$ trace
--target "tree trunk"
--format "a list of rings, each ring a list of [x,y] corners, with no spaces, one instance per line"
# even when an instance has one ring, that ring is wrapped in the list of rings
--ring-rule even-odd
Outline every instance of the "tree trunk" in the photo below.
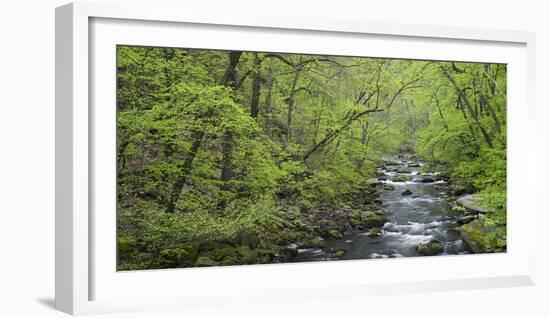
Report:
[[[260,71],[261,61],[257,53],[254,53],[254,67],[252,83],[251,107],[251,115],[255,120],[258,116],[259,110],[259,104],[261,84],[261,73]]]
[[[233,177],[232,166],[233,136],[231,132],[225,132],[222,137],[222,164],[220,180],[224,182],[223,188],[227,189],[228,187],[227,182]],[[237,78],[237,73],[236,69],[240,59],[242,52],[236,51],[231,51],[229,54],[229,61],[224,77],[222,81],[222,85],[227,86],[231,88],[236,92]]]
[[[227,68],[221,83],[221,85],[230,87],[234,89],[236,88],[235,86],[237,82],[236,79],[237,75],[236,70],[236,68],[239,62],[242,52],[238,51],[233,51],[229,52],[229,60]]]
[[[298,68],[295,73],[290,92],[287,102],[288,107],[287,118],[287,130],[286,135],[287,145],[290,141],[292,136],[292,130],[291,128],[294,103],[295,96],[297,92],[296,88],[299,77],[302,70],[301,68]]]
[[[462,100],[464,104],[467,108],[471,116],[480,130],[482,134],[487,145],[491,148],[493,148],[493,144],[490,136],[485,128],[481,123],[476,115],[472,106],[468,98],[465,93],[460,87],[453,77],[450,74],[447,70],[443,70],[445,75],[449,80],[457,92],[457,93]]]
[[[366,145],[367,141],[368,122],[369,121],[366,121],[362,124],[362,128],[361,143],[362,145]]]
[[[231,166],[232,165],[233,137],[231,133],[226,133],[222,141],[222,151],[223,155],[222,162],[221,181],[226,182],[232,179],[233,174]]]
[[[193,162],[200,147],[204,136],[204,131],[197,131],[192,134],[191,140],[193,140],[191,148],[186,156],[185,160],[181,168],[181,175],[177,181],[174,184],[170,193],[167,204],[166,209],[167,212],[171,213],[175,211],[175,207],[180,195],[182,190],[186,183],[190,174]]]

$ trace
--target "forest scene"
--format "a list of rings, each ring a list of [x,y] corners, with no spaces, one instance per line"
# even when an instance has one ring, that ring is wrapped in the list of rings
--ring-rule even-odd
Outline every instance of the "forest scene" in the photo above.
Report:
[[[259,52],[127,46],[118,45],[117,53],[117,271],[133,270],[405,257],[506,252],[506,64],[497,64]]]

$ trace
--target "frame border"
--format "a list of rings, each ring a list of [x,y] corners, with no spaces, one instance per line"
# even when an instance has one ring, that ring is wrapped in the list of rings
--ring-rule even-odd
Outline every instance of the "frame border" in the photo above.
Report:
[[[527,53],[527,86],[528,109],[531,135],[535,135],[535,42],[536,36],[534,32],[452,27],[444,26],[375,22],[351,20],[314,19],[307,17],[269,16],[255,15],[246,17],[179,10],[177,5],[168,5],[152,10],[150,6],[112,1],[108,4],[82,2],[72,3],[56,8],[55,31],[55,88],[55,145],[55,228],[55,308],[66,313],[73,314],[128,310],[142,306],[134,306],[130,303],[121,304],[94,302],[89,300],[90,247],[89,234],[89,103],[89,18],[107,18],[223,25],[268,28],[390,35],[436,39],[449,39],[516,43],[526,45]],[[484,278],[467,281],[459,280],[451,281],[450,288],[455,290],[488,288],[486,286],[504,287],[532,285],[536,275],[536,259],[533,252],[529,260],[529,275],[508,277]],[[439,280],[405,285],[405,292],[422,291],[442,291]],[[396,288],[395,283],[372,286],[384,295],[384,290]],[[372,295],[372,289],[360,287],[361,294]],[[535,149],[529,149],[531,154],[535,155]]]

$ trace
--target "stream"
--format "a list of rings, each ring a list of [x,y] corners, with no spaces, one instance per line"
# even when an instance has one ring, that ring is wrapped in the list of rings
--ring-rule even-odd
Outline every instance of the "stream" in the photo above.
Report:
[[[385,163],[378,171],[378,180],[387,185],[381,191],[382,206],[389,212],[389,221],[381,228],[380,235],[376,237],[370,237],[368,231],[360,232],[356,231],[344,234],[342,239],[327,239],[325,249],[300,249],[298,256],[292,261],[314,261],[344,259],[366,259],[419,256],[415,248],[419,244],[437,240],[443,245],[443,251],[437,255],[465,254],[462,242],[458,229],[460,225],[456,221],[456,213],[451,208],[442,187],[445,187],[445,181],[437,179],[437,174],[422,174],[418,171],[423,166],[423,162],[402,156],[385,158]],[[345,254],[337,259],[333,253],[326,251],[333,249],[345,249]],[[408,188],[413,194],[402,195]]]

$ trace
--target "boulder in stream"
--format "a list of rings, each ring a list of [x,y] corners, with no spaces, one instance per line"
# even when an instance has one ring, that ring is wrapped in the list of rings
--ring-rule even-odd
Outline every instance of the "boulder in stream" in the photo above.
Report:
[[[400,194],[405,195],[410,195],[414,193],[410,190],[410,189],[406,189]]]
[[[377,237],[381,234],[379,229],[377,228],[371,228],[368,232],[368,236],[372,238]]]
[[[320,248],[325,246],[326,244],[326,243],[323,238],[319,237],[315,238],[313,238],[308,240],[304,243],[304,247],[309,248]]]
[[[328,251],[334,253],[335,257],[340,258],[346,253],[346,250],[342,248],[333,248]]]
[[[292,255],[293,256],[297,255],[298,253],[298,245],[295,243],[291,243],[285,247],[285,251],[286,251]]]
[[[406,176],[400,175],[402,176],[394,176],[392,179],[393,182],[403,182],[410,181],[412,180],[412,176],[408,175]]]
[[[388,220],[384,213],[377,213],[370,211],[354,211],[350,216],[350,223],[352,227],[362,229],[368,228],[379,227],[383,226]]]
[[[431,183],[435,182],[435,179],[432,177],[427,176],[423,176],[421,177],[416,180],[415,181],[423,183]]]
[[[435,240],[433,240],[427,243],[421,243],[417,245],[416,250],[420,255],[427,256],[431,256],[439,254],[443,252],[444,251],[443,246],[440,241]]]

